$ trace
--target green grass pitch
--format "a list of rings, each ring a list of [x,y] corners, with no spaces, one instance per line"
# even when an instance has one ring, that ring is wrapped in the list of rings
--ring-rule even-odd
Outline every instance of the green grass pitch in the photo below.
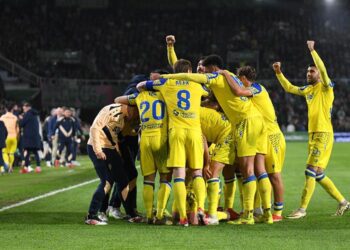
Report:
[[[272,225],[257,224],[253,226],[238,226],[222,223],[218,226],[206,227],[193,227],[185,228],[174,226],[152,226],[144,224],[131,224],[125,221],[110,220],[109,226],[100,227],[84,225],[83,221],[92,195],[98,182],[90,184],[21,206],[0,213],[0,249],[348,249],[350,234],[350,212],[342,217],[332,217],[338,204],[318,185],[309,207],[307,218],[295,221],[286,220]],[[87,157],[81,157],[82,166],[71,170],[64,168],[56,170],[44,167],[42,174],[33,174],[21,175],[17,173],[10,175],[0,176],[0,208],[41,194],[96,178],[93,168]],[[298,206],[304,181],[304,172],[307,150],[307,143],[287,143],[286,161],[283,172],[285,187],[285,208],[284,215],[288,214]],[[346,198],[350,199],[349,143],[335,143],[332,157],[326,173],[335,183]],[[143,212],[142,195],[142,177],[139,178],[138,201],[139,210]],[[236,202],[237,209],[240,202]]]

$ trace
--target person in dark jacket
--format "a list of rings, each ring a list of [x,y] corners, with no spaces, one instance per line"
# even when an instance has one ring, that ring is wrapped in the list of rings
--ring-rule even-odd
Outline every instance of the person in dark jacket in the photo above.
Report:
[[[58,130],[58,154],[56,158],[55,165],[55,167],[58,167],[62,153],[64,148],[66,148],[66,153],[65,160],[68,167],[72,167],[71,160],[72,162],[72,154],[73,140],[75,136],[76,132],[76,125],[75,121],[72,117],[72,112],[69,108],[65,108],[63,112],[64,116],[62,120],[58,121],[56,124],[55,130]]]
[[[37,173],[41,172],[40,161],[38,151],[42,148],[42,143],[40,133],[40,120],[38,111],[33,110],[30,103],[24,103],[23,106],[24,115],[20,118],[19,124],[22,129],[22,141],[24,160],[24,166],[22,169],[22,173],[25,173],[33,171],[30,165],[30,153],[34,154],[36,162],[36,166],[35,171]]]
[[[2,175],[5,171],[5,165],[2,154],[2,149],[6,147],[6,143],[7,133],[8,135],[7,130],[3,121],[0,120],[0,170]]]

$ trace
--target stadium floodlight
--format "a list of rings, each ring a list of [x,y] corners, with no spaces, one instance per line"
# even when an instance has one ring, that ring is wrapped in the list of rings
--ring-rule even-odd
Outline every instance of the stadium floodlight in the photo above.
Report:
[[[335,0],[325,0],[326,4],[334,4],[335,2]]]

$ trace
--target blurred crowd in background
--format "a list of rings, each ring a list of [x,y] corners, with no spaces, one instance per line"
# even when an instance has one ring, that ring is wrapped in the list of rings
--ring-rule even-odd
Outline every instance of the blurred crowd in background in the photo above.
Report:
[[[175,48],[179,58],[189,59],[195,64],[201,56],[216,53],[229,60],[231,53],[253,52],[257,55],[252,62],[242,60],[228,65],[228,69],[234,72],[236,67],[249,63],[258,69],[258,80],[266,85],[276,109],[280,125],[284,131],[307,131],[307,116],[304,99],[286,94],[276,81],[270,64],[275,61],[282,61],[283,70],[289,79],[300,79],[293,84],[302,85],[306,75],[306,67],[312,60],[303,41],[310,39],[317,40],[317,50],[325,63],[330,77],[335,80],[335,97],[333,113],[334,131],[350,131],[350,83],[344,79],[350,77],[350,54],[349,45],[350,34],[343,31],[349,29],[350,8],[341,8],[334,11],[315,7],[309,8],[304,7],[292,8],[262,6],[251,8],[229,7],[222,5],[215,8],[193,4],[182,8],[164,8],[160,10],[157,6],[134,8],[126,7],[128,3],[111,2],[110,8],[86,9],[75,7],[61,8],[47,2],[17,6],[10,4],[6,1],[0,1],[0,54],[42,77],[96,79],[130,79],[135,74],[147,74],[151,69],[160,68],[170,70],[167,65],[165,35],[174,34],[177,39]]]

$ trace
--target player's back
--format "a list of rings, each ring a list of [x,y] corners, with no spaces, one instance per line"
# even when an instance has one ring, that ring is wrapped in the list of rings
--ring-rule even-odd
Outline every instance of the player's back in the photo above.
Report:
[[[166,106],[164,100],[160,92],[144,91],[138,94],[133,94],[135,103],[138,107],[141,125],[141,132],[142,130],[141,136],[148,136],[162,134],[167,133],[167,121]],[[129,103],[133,105],[133,100],[129,97]]]
[[[4,123],[8,132],[8,137],[11,138],[16,138],[17,136],[17,127],[18,119],[15,115],[10,112],[8,112],[6,113],[0,117],[0,121],[1,119]]]
[[[190,81],[170,79],[165,79],[163,87],[157,88],[162,94],[166,104],[167,108],[169,123],[168,122],[169,129],[174,128],[184,128],[197,130],[201,130],[200,123],[200,112],[201,96],[208,95],[208,91],[201,85]]]
[[[252,98],[251,99],[253,103],[263,117],[268,130],[269,131],[280,131],[276,116],[274,107],[270,97],[265,87],[260,84],[256,83],[253,83],[250,88],[254,94],[254,97]]]
[[[201,106],[200,112],[200,116],[202,132],[206,138],[208,142],[217,143],[217,141],[220,135],[228,130],[231,130],[231,124],[228,120],[225,114],[219,112],[213,109],[202,107]]]
[[[233,93],[229,85],[226,81],[226,78],[222,75],[215,72],[211,74],[207,74],[208,82],[210,87],[213,91],[215,96],[231,123],[236,124],[242,120],[251,117],[257,116],[261,116],[259,112],[253,104],[250,99],[251,98],[237,96]],[[232,73],[230,73],[233,79],[241,86],[244,86],[239,79]]]

